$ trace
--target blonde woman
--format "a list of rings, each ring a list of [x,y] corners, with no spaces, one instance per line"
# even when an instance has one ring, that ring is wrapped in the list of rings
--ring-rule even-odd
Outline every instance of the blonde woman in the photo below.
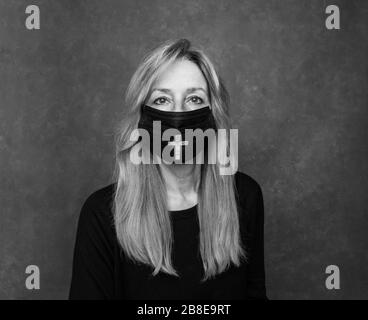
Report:
[[[245,173],[220,171],[223,165],[219,156],[209,157],[214,154],[234,154],[230,133],[225,140],[220,138],[219,129],[230,131],[228,94],[211,61],[201,50],[193,48],[188,40],[182,39],[177,41],[169,41],[150,52],[143,60],[132,77],[126,95],[126,105],[129,110],[119,125],[116,137],[116,168],[114,178],[116,182],[92,193],[84,203],[79,219],[74,254],[72,278],[69,299],[266,299],[264,256],[264,211],[261,187],[255,180]],[[197,138],[186,141],[184,133],[189,129],[216,133],[205,137],[204,143],[196,144]],[[161,135],[165,129],[178,131],[168,139]],[[172,142],[177,135],[181,140],[179,149]],[[135,161],[142,155],[146,162]],[[155,122],[162,126],[158,129],[154,127]]]

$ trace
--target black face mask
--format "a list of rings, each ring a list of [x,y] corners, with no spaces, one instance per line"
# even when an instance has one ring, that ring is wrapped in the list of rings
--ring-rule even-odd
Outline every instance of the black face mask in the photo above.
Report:
[[[215,121],[211,110],[209,106],[190,111],[177,112],[169,111],[163,111],[146,105],[142,105],[141,110],[141,117],[137,127],[139,128],[147,130],[150,136],[150,153],[157,155],[162,159],[164,148],[168,145],[169,141],[165,141],[161,138],[164,131],[168,129],[176,129],[180,132],[181,138],[180,136],[181,141],[185,141],[185,129],[200,129],[204,131],[207,129],[216,129]],[[191,146],[182,144],[180,152],[180,160],[174,160],[174,163],[185,163],[193,158],[193,163],[195,163],[195,158],[201,151],[204,152],[204,159],[206,159],[206,153],[208,149],[208,138],[204,138],[203,151],[196,147],[196,138],[193,136],[193,143]],[[153,121],[160,121],[162,131],[154,132]],[[153,148],[153,139],[155,133],[155,140],[159,139],[161,143],[161,147],[157,147]],[[189,147],[193,151],[191,157],[186,157],[184,149]],[[174,157],[174,153],[176,148],[172,148],[170,153],[171,157]],[[170,141],[174,141],[174,137],[170,135]]]

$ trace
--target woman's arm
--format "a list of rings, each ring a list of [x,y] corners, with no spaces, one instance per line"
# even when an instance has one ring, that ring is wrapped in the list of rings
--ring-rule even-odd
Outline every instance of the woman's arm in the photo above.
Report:
[[[94,192],[85,202],[81,210],[78,223],[74,253],[72,276],[69,298],[71,300],[108,299],[113,299],[114,295],[114,277],[113,246],[111,242],[111,226],[109,226],[109,220],[98,196]]]
[[[247,214],[249,214],[249,222],[248,233],[250,231],[248,248],[249,258],[248,270],[247,293],[248,299],[257,299],[268,300],[266,293],[265,278],[264,251],[264,207],[262,191],[258,183],[256,183],[256,186],[247,201]]]

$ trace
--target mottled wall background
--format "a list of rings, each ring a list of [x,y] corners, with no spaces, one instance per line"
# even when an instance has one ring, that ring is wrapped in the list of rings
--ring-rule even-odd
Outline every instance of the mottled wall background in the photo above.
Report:
[[[82,203],[91,192],[110,183],[113,164],[113,128],[124,108],[123,99],[124,90],[141,57],[150,49],[166,39],[186,37],[205,50],[218,67],[231,93],[234,124],[240,131],[240,169],[257,180],[262,186],[265,204],[265,250],[268,294],[271,299],[339,299],[368,298],[368,220],[367,215],[368,159],[367,138],[368,110],[367,101],[368,67],[368,1],[275,1],[271,0],[213,1],[162,1],[158,0],[134,1],[70,0],[18,1],[0,0],[0,299],[65,299],[68,293],[76,224]],[[25,267],[31,264],[39,265],[41,272],[41,288],[38,292],[25,290]],[[325,267],[331,264],[339,265],[341,274],[341,290],[330,291],[325,288]],[[41,29],[33,31],[25,29],[25,7],[31,4],[37,4],[41,11]],[[341,30],[326,30],[325,25],[325,9],[328,4],[337,4],[341,11]]]

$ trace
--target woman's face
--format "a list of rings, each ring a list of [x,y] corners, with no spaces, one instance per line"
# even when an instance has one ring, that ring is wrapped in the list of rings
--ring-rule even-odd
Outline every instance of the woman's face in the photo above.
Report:
[[[151,93],[147,102],[147,105],[163,111],[172,111],[179,112],[199,109],[209,105],[208,90],[206,81],[202,73],[196,64],[188,60],[180,60],[173,63],[160,72],[160,73],[153,85]]]

